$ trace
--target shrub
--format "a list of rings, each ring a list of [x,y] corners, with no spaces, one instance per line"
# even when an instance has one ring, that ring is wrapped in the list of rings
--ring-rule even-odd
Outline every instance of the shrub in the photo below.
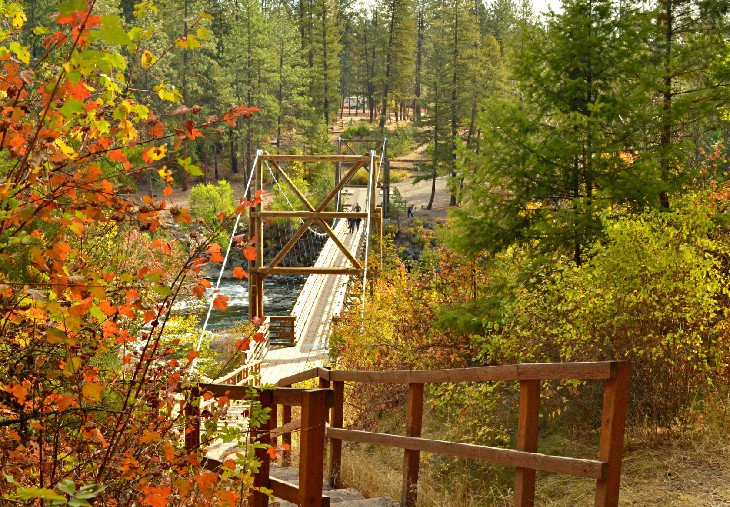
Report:
[[[196,185],[191,188],[189,197],[191,214],[195,217],[204,219],[209,222],[215,221],[220,213],[225,213],[227,214],[235,212],[235,204],[231,185],[227,181],[223,180],[216,184],[206,183]]]

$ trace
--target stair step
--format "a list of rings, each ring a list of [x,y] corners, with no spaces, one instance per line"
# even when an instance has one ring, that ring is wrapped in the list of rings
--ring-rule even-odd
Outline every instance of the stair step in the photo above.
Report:
[[[343,489],[331,489],[325,482],[324,487],[324,494],[330,498],[330,506],[351,507],[397,507],[398,504],[387,498],[363,498],[361,494],[356,490],[351,488]],[[298,484],[298,470],[290,467],[283,468],[275,465],[273,465],[270,472],[271,476],[290,483]],[[279,499],[276,504],[279,507],[293,507],[296,505]]]

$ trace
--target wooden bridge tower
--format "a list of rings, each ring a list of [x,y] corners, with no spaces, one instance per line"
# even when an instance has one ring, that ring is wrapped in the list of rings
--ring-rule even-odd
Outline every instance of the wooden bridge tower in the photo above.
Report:
[[[262,166],[267,163],[294,193],[304,206],[305,210],[279,211],[265,211],[263,203],[258,203],[251,209],[249,227],[249,242],[255,246],[257,252],[256,261],[249,261],[249,311],[251,319],[264,317],[264,280],[271,274],[305,274],[362,275],[365,267],[347,247],[341,241],[327,222],[328,219],[370,218],[374,226],[371,232],[378,240],[378,248],[382,248],[382,209],[377,202],[377,186],[380,168],[375,152],[371,151],[369,155],[296,155],[264,154],[260,155],[254,168],[254,193],[263,189],[263,175]],[[350,262],[352,267],[339,266],[323,267],[306,266],[294,267],[281,266],[280,262],[314,223],[326,232]],[[279,162],[288,162],[317,163],[352,164],[338,180],[326,197],[316,206],[311,203],[295,184],[281,166]],[[358,171],[364,168],[368,171],[369,210],[356,211],[326,211],[327,207]],[[273,218],[298,218],[302,220],[300,227],[270,262],[264,263],[264,220]]]

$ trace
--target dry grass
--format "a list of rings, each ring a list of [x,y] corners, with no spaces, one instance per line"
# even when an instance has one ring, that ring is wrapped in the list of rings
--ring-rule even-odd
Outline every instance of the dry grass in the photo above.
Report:
[[[622,480],[621,506],[672,507],[730,507],[730,424],[727,415],[678,435],[634,433],[628,436]],[[491,506],[499,507],[512,505],[511,492],[511,472],[498,467],[485,468],[464,462],[445,462],[432,457],[423,456],[418,507],[462,507]],[[364,446],[346,445],[343,451],[343,480],[348,487],[354,487],[368,497],[385,496],[399,500],[402,477],[402,451]],[[555,507],[593,506],[594,482],[587,480],[553,474],[539,473],[536,505]],[[558,442],[551,442],[552,452],[557,454],[589,456],[594,446],[565,440],[563,450],[557,448]]]

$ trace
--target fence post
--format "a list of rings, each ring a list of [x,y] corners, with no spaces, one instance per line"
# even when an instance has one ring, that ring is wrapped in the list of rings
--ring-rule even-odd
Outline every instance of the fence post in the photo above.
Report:
[[[537,452],[540,398],[540,380],[520,380],[520,399],[519,404],[517,449],[522,451]],[[519,507],[533,507],[535,502],[535,485],[536,471],[531,469],[516,467],[514,506]]]
[[[405,450],[404,455],[403,478],[401,498],[401,505],[404,507],[415,507],[417,498],[417,487],[420,463],[420,451],[412,450]],[[410,383],[408,387],[408,394],[406,424],[406,436],[417,437],[421,437],[422,424],[424,389],[424,384]]]
[[[198,387],[193,387],[190,393],[190,399],[186,401],[184,409],[185,417],[184,443],[186,452],[190,453],[196,450],[200,447],[200,426],[201,426],[199,405],[193,403],[199,401],[200,393]]]
[[[623,451],[625,425],[628,401],[628,393],[630,378],[630,367],[628,363],[615,361],[612,365],[612,378],[606,380],[604,390],[602,421],[600,440],[599,459],[607,463],[603,478],[597,481],[595,501],[595,507],[616,507],[618,504]]]
[[[261,464],[257,473],[254,478],[254,487],[260,487],[269,488],[270,457],[266,449],[255,449],[255,457]],[[263,424],[261,428],[251,428],[251,440],[255,442],[258,437],[258,442],[267,445],[271,443],[270,432],[274,427],[276,416],[270,412],[270,416],[267,422]],[[273,408],[273,391],[269,390],[261,390],[259,398],[261,409]],[[253,491],[252,507],[268,507],[268,496],[258,491]]]
[[[325,431],[325,421],[327,413],[327,390],[325,389],[305,390],[302,396],[301,419],[302,425],[300,437],[299,490],[299,507],[321,507],[322,502]]]
[[[285,467],[290,466],[291,462],[291,448],[292,440],[291,433],[284,433],[282,436],[282,445],[286,447],[287,445],[289,450],[283,450],[282,455],[281,465]],[[291,406],[287,405],[282,405],[282,425],[285,425],[291,422],[292,418],[292,410]],[[290,385],[285,387],[292,387]]]
[[[342,440],[336,439],[330,439],[330,452],[329,481],[330,487],[337,488],[341,488],[341,471],[342,449]],[[336,428],[342,428],[344,416],[344,381],[333,381],[334,397],[334,404],[332,414],[331,427]]]

